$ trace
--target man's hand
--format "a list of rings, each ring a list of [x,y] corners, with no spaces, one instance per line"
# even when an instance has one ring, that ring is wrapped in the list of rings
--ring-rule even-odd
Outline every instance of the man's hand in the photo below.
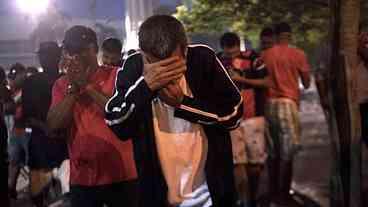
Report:
[[[81,72],[74,74],[72,81],[71,79],[72,84],[75,84],[78,88],[83,89],[87,86],[89,82],[89,78],[92,70],[89,68],[85,69],[87,70],[82,70]]]
[[[229,72],[229,74],[232,80],[235,81],[239,81],[241,78],[242,80],[242,78],[239,73],[232,69],[230,69]]]
[[[69,81],[68,92],[72,92],[69,94],[76,94],[79,92],[83,92],[85,88],[88,84],[89,82],[89,78],[91,74],[91,70],[92,69],[88,68],[85,70],[72,70],[68,71],[67,76]]]
[[[182,102],[183,98],[184,98],[184,94],[177,81],[175,82],[169,83],[166,87],[162,88],[158,93],[158,97],[165,103],[173,107],[179,107]]]
[[[150,64],[144,57],[144,68],[143,75],[146,82],[149,88],[153,91],[159,90],[169,84],[170,82],[178,80],[185,73],[186,69],[186,62],[183,60],[181,60],[177,57],[173,57],[154,63]]]

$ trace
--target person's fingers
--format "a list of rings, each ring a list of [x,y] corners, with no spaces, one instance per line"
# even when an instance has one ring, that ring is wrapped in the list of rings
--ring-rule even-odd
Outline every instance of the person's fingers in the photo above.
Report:
[[[178,61],[178,57],[176,57],[176,56],[165,59],[157,62],[151,63],[148,59],[147,57],[143,56],[143,61],[145,66],[149,68],[153,68],[162,66],[166,66],[174,63],[177,61]]]
[[[186,69],[185,67],[180,67],[182,68],[176,68],[176,69],[161,73],[157,76],[160,78],[164,78],[178,75],[181,76],[185,73]]]
[[[160,89],[166,86],[171,82],[179,79],[184,75],[182,74],[173,74],[165,77],[163,77],[159,80],[159,84],[157,85],[159,85],[158,89]]]
[[[166,71],[173,70],[177,68],[181,68],[182,67],[186,68],[186,61],[180,60],[182,61],[177,61],[171,64],[166,66],[164,70]]]
[[[153,63],[154,65],[167,66],[174,63],[178,61],[180,59],[176,56],[172,56],[174,57],[170,57],[166,59],[161,60],[155,63]]]

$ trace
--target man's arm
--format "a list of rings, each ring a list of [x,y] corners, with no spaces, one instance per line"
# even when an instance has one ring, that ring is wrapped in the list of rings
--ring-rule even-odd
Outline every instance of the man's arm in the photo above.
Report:
[[[245,84],[247,86],[245,87],[254,88],[262,88],[260,89],[268,88],[270,85],[270,81],[268,75],[267,77],[267,72],[266,68],[265,68],[258,71],[252,71],[252,75],[251,73],[249,76],[253,76],[248,78],[248,76],[246,73],[245,76],[242,76],[235,72],[230,71],[230,75],[233,81],[234,81],[241,84]]]
[[[300,74],[302,83],[305,89],[308,89],[310,87],[311,83],[311,78],[309,70],[308,72],[301,72]]]
[[[298,67],[300,77],[303,85],[305,89],[307,89],[309,88],[311,83],[310,66],[308,62],[307,58],[304,52],[300,51],[299,60],[299,69]]]
[[[211,79],[203,82],[203,86],[207,91],[207,97],[192,97],[184,96],[184,97],[180,106],[175,109],[175,116],[196,123],[207,125],[221,126],[228,129],[232,129],[238,126],[243,110],[243,101],[239,91],[222,65],[215,55],[213,51],[208,48],[205,48],[206,52],[203,58],[206,62],[203,69],[208,70],[207,73],[211,75]]]

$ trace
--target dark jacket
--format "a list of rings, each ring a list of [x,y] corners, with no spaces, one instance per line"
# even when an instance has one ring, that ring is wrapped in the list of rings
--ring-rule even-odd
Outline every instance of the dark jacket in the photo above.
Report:
[[[198,123],[202,125],[208,139],[208,154],[205,168],[207,181],[214,207],[229,207],[234,205],[236,198],[233,175],[233,168],[231,142],[229,130],[237,127],[242,114],[242,99],[238,90],[217,58],[214,51],[205,45],[193,45],[188,47],[187,58],[187,69],[185,76],[194,98],[185,97],[180,107],[175,110],[175,117],[181,118],[194,123]],[[161,169],[156,147],[153,127],[152,100],[156,97],[156,93],[150,90],[143,77],[143,62],[141,54],[135,53],[126,60],[122,69],[118,72],[116,84],[116,92],[106,105],[106,122],[120,139],[133,139],[135,156],[139,177],[141,201],[141,206],[166,206],[167,200],[167,187]]]

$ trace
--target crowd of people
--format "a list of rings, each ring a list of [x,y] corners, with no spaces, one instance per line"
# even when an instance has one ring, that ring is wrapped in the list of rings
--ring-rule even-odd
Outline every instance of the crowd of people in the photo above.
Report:
[[[20,64],[14,64],[6,74],[4,68],[0,69],[1,154],[0,169],[7,178],[8,170],[4,167],[9,159],[9,196],[13,199],[17,198],[16,186],[20,170],[25,165],[31,169],[31,185],[40,181],[45,170],[57,167],[66,159],[70,160],[70,199],[73,207],[131,206],[180,207],[208,206],[218,207],[239,206],[256,207],[260,175],[268,168],[270,201],[278,206],[299,206],[290,194],[293,171],[293,161],[300,148],[301,130],[298,113],[300,101],[299,79],[305,89],[311,85],[310,65],[304,52],[292,45],[292,28],[286,23],[279,23],[273,28],[264,28],[260,34],[260,46],[258,50],[249,49],[241,50],[241,40],[237,34],[229,32],[224,34],[219,41],[222,51],[218,52],[203,44],[190,44],[182,24],[173,17],[165,15],[154,15],[143,22],[138,32],[139,48],[122,55],[123,48],[119,39],[109,38],[99,47],[96,34],[91,28],[84,26],[73,26],[66,33],[61,47],[55,42],[41,42],[37,55],[43,72],[33,67],[26,68]],[[45,206],[41,190],[31,186],[32,201],[37,206]],[[362,63],[367,63],[365,51],[368,47],[360,47]],[[366,104],[362,103],[362,113],[367,113]],[[361,37],[363,43],[367,46],[368,38]],[[103,61],[99,65],[98,56]]]

